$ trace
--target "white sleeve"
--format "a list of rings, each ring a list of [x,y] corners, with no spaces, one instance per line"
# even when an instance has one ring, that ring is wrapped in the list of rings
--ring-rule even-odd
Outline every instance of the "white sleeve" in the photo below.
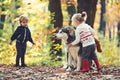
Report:
[[[81,30],[77,29],[75,31],[75,39],[72,43],[72,45],[75,45],[79,43],[80,41],[80,33],[79,35],[80,31]]]
[[[95,31],[91,26],[89,26],[90,31],[94,36]]]

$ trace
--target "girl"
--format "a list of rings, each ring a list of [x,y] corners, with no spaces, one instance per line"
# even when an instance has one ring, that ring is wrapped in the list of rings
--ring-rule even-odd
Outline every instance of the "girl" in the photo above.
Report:
[[[90,25],[89,27],[89,25],[85,23],[87,15],[86,12],[81,13],[83,14],[78,13],[73,15],[72,20],[72,24],[76,27],[75,34],[76,38],[72,43],[68,44],[69,47],[73,45],[75,45],[79,43],[81,40],[82,46],[82,60],[83,66],[82,70],[79,71],[81,72],[85,72],[89,71],[89,61],[87,60],[91,59],[94,60],[94,61],[96,65],[98,70],[100,70],[100,65],[95,52],[95,46],[96,48],[94,37],[94,31],[91,27]]]

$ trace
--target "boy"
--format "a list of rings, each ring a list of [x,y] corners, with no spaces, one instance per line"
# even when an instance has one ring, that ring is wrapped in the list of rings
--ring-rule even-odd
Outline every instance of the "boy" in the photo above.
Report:
[[[27,23],[28,25],[28,18],[26,16],[22,15],[21,17],[20,15],[19,22],[20,22],[20,26],[18,26],[16,30],[13,34],[10,40],[9,44],[13,44],[12,43],[16,38],[16,47],[17,53],[16,58],[16,62],[15,66],[18,67],[20,66],[19,63],[20,58],[21,58],[21,67],[25,67],[28,65],[25,64],[25,60],[26,46],[26,42],[29,41],[33,44],[35,44],[32,39],[31,37],[31,33],[29,29]]]

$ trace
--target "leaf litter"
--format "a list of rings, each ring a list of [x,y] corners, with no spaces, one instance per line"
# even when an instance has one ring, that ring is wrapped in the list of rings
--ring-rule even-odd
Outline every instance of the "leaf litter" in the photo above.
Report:
[[[63,69],[61,69],[61,66],[36,66],[20,67],[15,67],[12,65],[8,65],[0,64],[0,80],[120,80],[120,66],[103,66],[101,71],[97,72],[98,71],[92,71],[92,70],[88,72],[83,73],[79,72],[71,71],[68,72]]]

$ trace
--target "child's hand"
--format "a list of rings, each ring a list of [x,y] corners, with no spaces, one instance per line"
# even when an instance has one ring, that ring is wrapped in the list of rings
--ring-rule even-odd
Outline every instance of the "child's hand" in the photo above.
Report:
[[[12,41],[10,39],[9,44],[12,45]]]
[[[74,46],[71,44],[71,43],[66,45],[68,45],[68,47]]]
[[[34,42],[33,45],[36,45]]]

